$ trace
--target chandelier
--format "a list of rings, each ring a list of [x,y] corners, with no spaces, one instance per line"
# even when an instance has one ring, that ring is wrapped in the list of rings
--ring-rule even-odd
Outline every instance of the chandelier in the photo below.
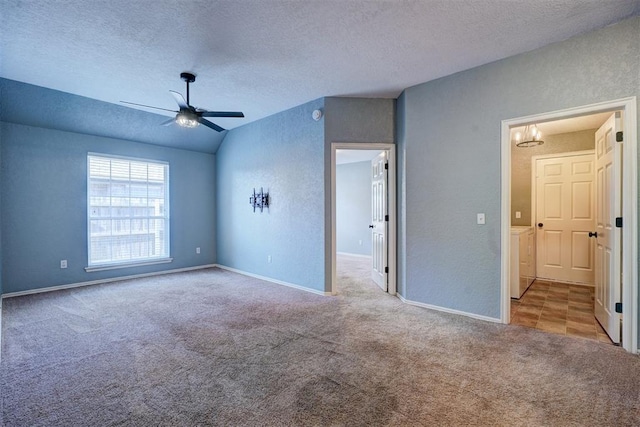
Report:
[[[526,126],[523,133],[519,132],[515,132],[513,141],[517,147],[532,147],[544,144],[544,142],[542,139],[542,135],[535,124]]]

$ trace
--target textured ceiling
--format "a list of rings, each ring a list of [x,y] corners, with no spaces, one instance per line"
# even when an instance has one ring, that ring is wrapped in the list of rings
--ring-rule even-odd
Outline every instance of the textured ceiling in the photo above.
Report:
[[[0,77],[54,89],[111,103],[123,100],[173,109],[175,104],[168,91],[186,91],[179,72],[192,71],[199,77],[191,87],[191,104],[211,110],[239,110],[245,112],[246,119],[215,119],[223,127],[231,128],[324,96],[396,97],[407,87],[529,50],[607,25],[640,12],[640,0],[341,0],[337,1],[293,0],[190,1],[184,0],[0,0]]]

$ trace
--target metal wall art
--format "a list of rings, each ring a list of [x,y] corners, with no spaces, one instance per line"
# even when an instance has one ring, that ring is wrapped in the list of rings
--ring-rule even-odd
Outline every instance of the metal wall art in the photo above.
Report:
[[[254,213],[258,207],[261,213],[264,208],[269,208],[269,194],[267,190],[266,194],[261,186],[260,192],[256,193],[255,187],[253,190],[253,194],[250,198],[250,204],[253,208]]]

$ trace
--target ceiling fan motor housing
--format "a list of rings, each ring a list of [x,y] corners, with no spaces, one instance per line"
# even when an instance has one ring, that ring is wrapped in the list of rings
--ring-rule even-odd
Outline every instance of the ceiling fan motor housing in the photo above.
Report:
[[[186,82],[188,83],[192,83],[195,82],[196,77],[194,74],[186,72],[182,72],[180,75],[181,79]]]

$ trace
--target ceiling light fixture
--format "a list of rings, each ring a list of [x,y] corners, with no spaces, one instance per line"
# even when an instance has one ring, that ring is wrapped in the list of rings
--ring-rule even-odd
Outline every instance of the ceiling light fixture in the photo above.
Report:
[[[177,114],[175,120],[178,125],[182,127],[189,128],[196,128],[199,124],[198,117],[194,114],[192,114],[186,111],[182,111]]]
[[[542,134],[534,123],[531,125],[527,125],[524,130],[524,133],[519,132],[515,132],[513,141],[517,147],[523,147],[525,148],[532,147],[544,144],[544,142],[542,139]]]

